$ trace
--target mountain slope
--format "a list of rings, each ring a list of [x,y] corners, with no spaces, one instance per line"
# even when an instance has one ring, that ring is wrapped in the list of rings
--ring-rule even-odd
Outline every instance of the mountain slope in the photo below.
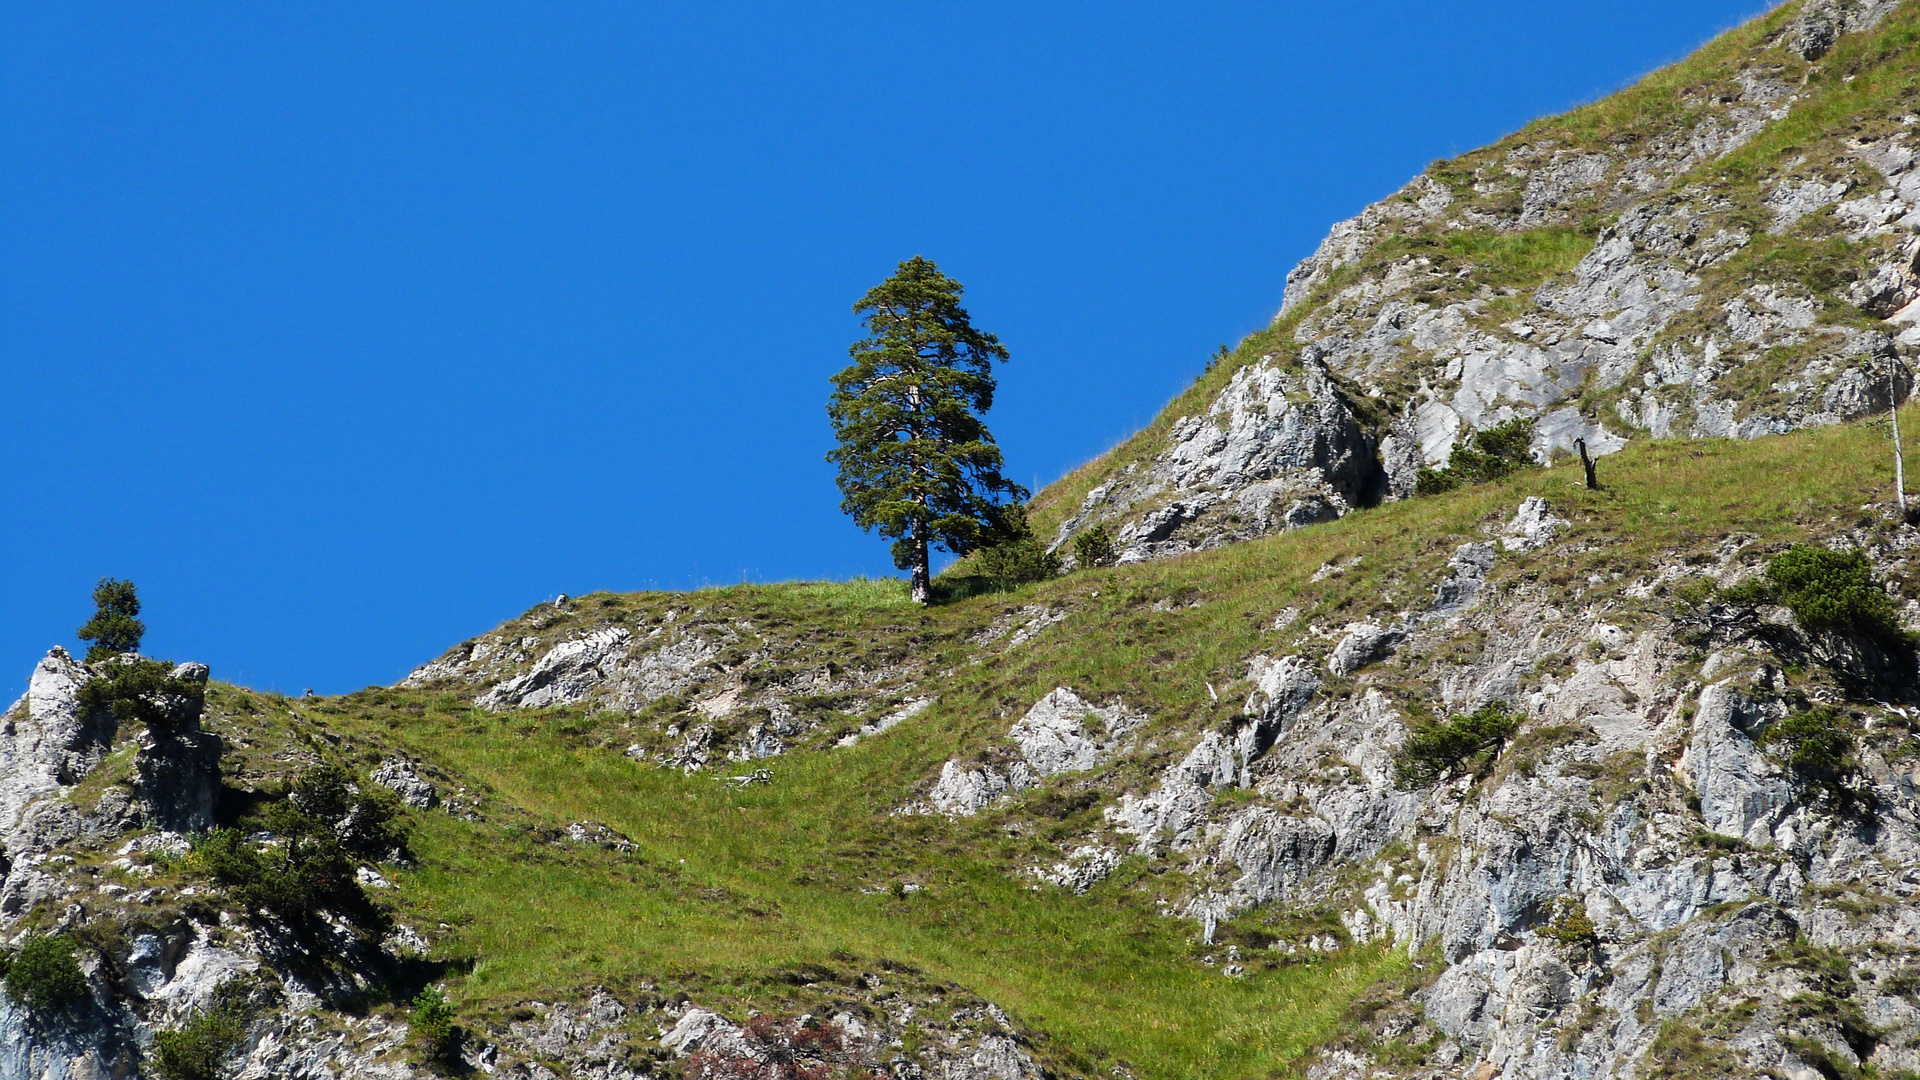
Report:
[[[1815,2],[1778,10],[1631,90],[1448,164],[1344,226],[1290,279],[1285,309],[1131,443],[1044,493],[1040,515],[1061,536],[1110,520],[1128,543],[1125,563],[921,610],[891,580],[589,596],[538,607],[426,663],[399,686],[313,700],[254,693],[182,664],[118,713],[96,699],[130,668],[50,653],[0,727],[0,924],[8,931],[0,1078],[23,1077],[860,1077],[1890,1077],[1920,1072],[1920,582],[1920,528],[1891,504],[1886,423],[1865,420],[1907,330],[1880,317],[1912,292],[1905,146],[1918,4]],[[1545,467],[1434,496],[1403,498],[1408,469],[1440,460],[1456,426],[1532,414]],[[1597,491],[1557,452],[1571,436],[1604,451]]]
[[[1919,347],[1920,169],[1914,169],[1920,105],[1920,8],[1887,0],[1809,0],[1728,32],[1688,59],[1598,103],[1536,123],[1490,147],[1434,165],[1399,192],[1333,229],[1316,253],[1292,272],[1274,326],[1242,341],[1137,437],[1040,494],[1035,517],[1061,541],[1105,522],[1133,559],[1159,557],[1306,524],[1410,493],[1419,467],[1444,465],[1460,436],[1514,417],[1535,418],[1533,451],[1542,461],[1583,441],[1597,455],[1644,437],[1751,437],[1856,418],[1886,408],[1890,386],[1906,395],[1911,379],[1899,361]]]

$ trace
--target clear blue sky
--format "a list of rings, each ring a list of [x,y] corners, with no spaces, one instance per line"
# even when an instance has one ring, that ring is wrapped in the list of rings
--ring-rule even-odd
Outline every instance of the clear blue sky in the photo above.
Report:
[[[210,662],[217,676],[263,688],[338,692],[382,682],[556,593],[893,573],[885,541],[862,534],[838,512],[822,402],[857,328],[849,305],[905,257],[924,253],[966,284],[974,319],[1012,349],[991,423],[1015,477],[1037,487],[1126,436],[1201,369],[1210,350],[1264,324],[1278,306],[1285,274],[1335,221],[1393,190],[1426,164],[1623,85],[1761,8],[1756,0],[1172,4],[4,4],[0,17],[0,693],[19,693],[34,660],[85,619],[98,576],[130,576],[142,590],[150,654]]]

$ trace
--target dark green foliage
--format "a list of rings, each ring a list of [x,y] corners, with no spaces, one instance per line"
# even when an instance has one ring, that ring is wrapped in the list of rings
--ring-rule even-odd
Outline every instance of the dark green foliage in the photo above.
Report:
[[[1077,566],[1082,569],[1111,566],[1117,561],[1118,554],[1113,535],[1103,522],[1082,531],[1073,537],[1073,543]]]
[[[200,714],[204,702],[205,682],[172,676],[175,666],[171,662],[127,656],[116,656],[99,665],[95,675],[80,685],[77,696],[82,708],[89,713],[111,712],[120,724],[141,724],[157,735],[165,735]]]
[[[195,859],[250,915],[270,917],[297,929],[316,930],[323,912],[332,912],[371,937],[383,936],[390,928],[390,916],[372,901],[356,879],[356,853],[372,858],[386,858],[405,843],[393,820],[393,802],[373,793],[355,794],[343,770],[325,765],[306,771],[291,784],[288,797],[269,803],[261,813],[261,822],[280,841],[277,847],[261,848],[235,829],[215,830],[195,848]]]
[[[1870,562],[1859,551],[1839,552],[1808,544],[1796,544],[1770,561],[1763,578],[1726,591],[1727,599],[1780,603],[1790,609],[1801,626],[1813,633],[1836,632],[1866,637],[1903,653],[1912,653],[1915,637],[1900,625],[1897,606],[1874,576]]]
[[[104,578],[97,583],[92,595],[96,605],[96,612],[75,634],[80,640],[92,643],[85,658],[89,663],[122,653],[137,652],[146,627],[137,617],[141,607],[132,581]]]
[[[1024,584],[1048,579],[1059,575],[1062,561],[1034,536],[1024,506],[1016,503],[997,508],[992,526],[975,559],[975,568],[979,575],[988,579],[997,590],[1010,590]]]
[[[1425,722],[1416,725],[1395,762],[1397,782],[1404,787],[1423,787],[1469,771],[1479,772],[1494,758],[1520,725],[1520,719],[1496,704],[1487,704],[1469,715],[1457,716],[1444,723]]]
[[[451,1061],[458,1046],[458,1030],[454,1022],[454,1011],[442,993],[434,987],[427,987],[414,999],[414,1014],[410,1025],[413,1033],[422,1040],[428,1061],[442,1063]]]
[[[1856,745],[1848,716],[1829,706],[1817,705],[1810,710],[1792,715],[1767,727],[1756,741],[1807,786],[1826,794],[1842,810],[1853,810],[1862,807],[1862,797],[1849,782],[1857,771]]]
[[[177,1028],[154,1033],[152,1061],[159,1075],[170,1080],[219,1080],[223,1060],[245,1040],[247,1026],[258,1013],[258,1007],[252,998],[250,980],[238,978],[220,984],[207,1007],[197,1010]]]
[[[828,410],[839,445],[827,458],[837,466],[843,509],[862,527],[894,539],[895,565],[913,572],[913,599],[924,604],[930,597],[930,546],[964,555],[974,550],[986,536],[1002,498],[1025,499],[1027,491],[1001,476],[1002,456],[979,415],[990,410],[995,386],[991,363],[1009,356],[995,336],[975,330],[959,300],[963,286],[942,274],[932,261],[917,256],[900,264],[897,273],[866,294],[855,306],[869,334],[849,349],[855,363],[835,375]]]
[[[87,993],[87,982],[75,959],[76,944],[69,936],[35,934],[30,935],[11,959],[4,981],[7,995],[39,1016],[53,1013],[85,997]]]
[[[1534,464],[1530,451],[1534,421],[1522,416],[1476,432],[1455,444],[1447,468],[1440,470],[1422,468],[1417,475],[1415,493],[1421,495],[1437,494],[1470,484],[1499,480],[1520,469]]]

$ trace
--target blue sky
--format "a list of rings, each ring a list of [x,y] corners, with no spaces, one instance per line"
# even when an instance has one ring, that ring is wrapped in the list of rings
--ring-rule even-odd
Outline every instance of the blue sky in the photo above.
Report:
[[[1393,190],[1430,161],[1487,143],[1534,117],[1603,95],[1761,9],[1753,0],[1391,3],[1163,4],[23,4],[0,5],[0,692],[18,693],[35,659],[85,619],[98,576],[132,577],[145,600],[149,654],[210,662],[217,676],[262,688],[340,692],[382,682],[556,593],[893,573],[887,547],[838,513],[823,400],[858,330],[849,305],[904,258],[923,253],[966,284],[973,317],[1013,351],[990,422],[1016,478],[1037,487],[1125,437],[1198,372],[1212,349],[1266,323],[1289,270],[1334,222]]]

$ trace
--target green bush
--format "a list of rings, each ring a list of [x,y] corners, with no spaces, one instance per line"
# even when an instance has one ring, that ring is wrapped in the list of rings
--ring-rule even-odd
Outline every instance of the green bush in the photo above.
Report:
[[[1847,810],[1860,809],[1862,798],[1849,782],[1857,771],[1856,745],[1847,716],[1830,706],[1820,705],[1806,711],[1792,715],[1767,727],[1756,742],[1807,785],[1826,794],[1838,807]]]
[[[391,916],[373,901],[356,879],[355,852],[383,859],[405,840],[391,821],[396,806],[372,791],[356,795],[347,785],[344,771],[330,765],[308,770],[294,780],[286,797],[269,803],[260,814],[260,823],[281,841],[277,848],[261,848],[234,829],[217,829],[196,844],[192,860],[253,917],[267,916],[300,930],[318,930],[322,914],[330,911],[370,937],[383,937],[391,928]]]
[[[1117,561],[1118,553],[1112,533],[1103,522],[1082,531],[1072,538],[1077,567],[1082,569],[1111,566]]]
[[[1493,760],[1518,728],[1521,721],[1497,704],[1488,704],[1468,715],[1454,717],[1445,723],[1425,722],[1416,725],[1395,761],[1397,782],[1404,787],[1424,787],[1470,771],[1479,773]]]
[[[414,1000],[414,1013],[411,1029],[422,1040],[429,1062],[449,1062],[458,1046],[458,1030],[455,1025],[453,1008],[440,991],[433,987],[427,987]]]
[[[102,663],[95,675],[81,684],[76,697],[88,713],[111,712],[120,724],[141,724],[156,735],[167,734],[200,713],[204,703],[205,682],[173,676],[175,665],[166,661],[125,656]]]
[[[1004,591],[1057,576],[1061,569],[1061,559],[1045,547],[1033,533],[1024,507],[1017,503],[1000,508],[993,528],[973,559],[973,568],[976,574],[987,579],[995,589]]]
[[[1859,551],[1839,552],[1808,544],[1796,544],[1769,562],[1764,577],[1727,592],[1730,599],[1765,600],[1788,607],[1802,627],[1812,632],[1839,632],[1867,637],[1889,647],[1910,652],[1915,644],[1914,636],[1901,626],[1897,606],[1874,576],[1870,562]]]
[[[152,1061],[159,1075],[170,1080],[218,1080],[224,1059],[245,1040],[247,1026],[258,1013],[248,980],[236,977],[223,983],[215,990],[209,1005],[196,1011],[177,1028],[154,1033]]]
[[[1521,468],[1535,464],[1530,453],[1534,422],[1532,418],[1520,417],[1476,432],[1455,444],[1446,469],[1423,468],[1417,473],[1415,491],[1417,495],[1437,494],[1467,485],[1502,479]]]
[[[119,654],[137,651],[146,628],[136,617],[141,609],[135,587],[131,581],[101,578],[91,595],[96,603],[96,613],[75,634],[80,640],[92,643],[84,658],[90,663]]]
[[[75,959],[76,943],[66,935],[44,935],[36,933],[29,936],[12,958],[4,979],[7,995],[36,1014],[48,1014],[59,1010],[87,996],[88,984]]]

